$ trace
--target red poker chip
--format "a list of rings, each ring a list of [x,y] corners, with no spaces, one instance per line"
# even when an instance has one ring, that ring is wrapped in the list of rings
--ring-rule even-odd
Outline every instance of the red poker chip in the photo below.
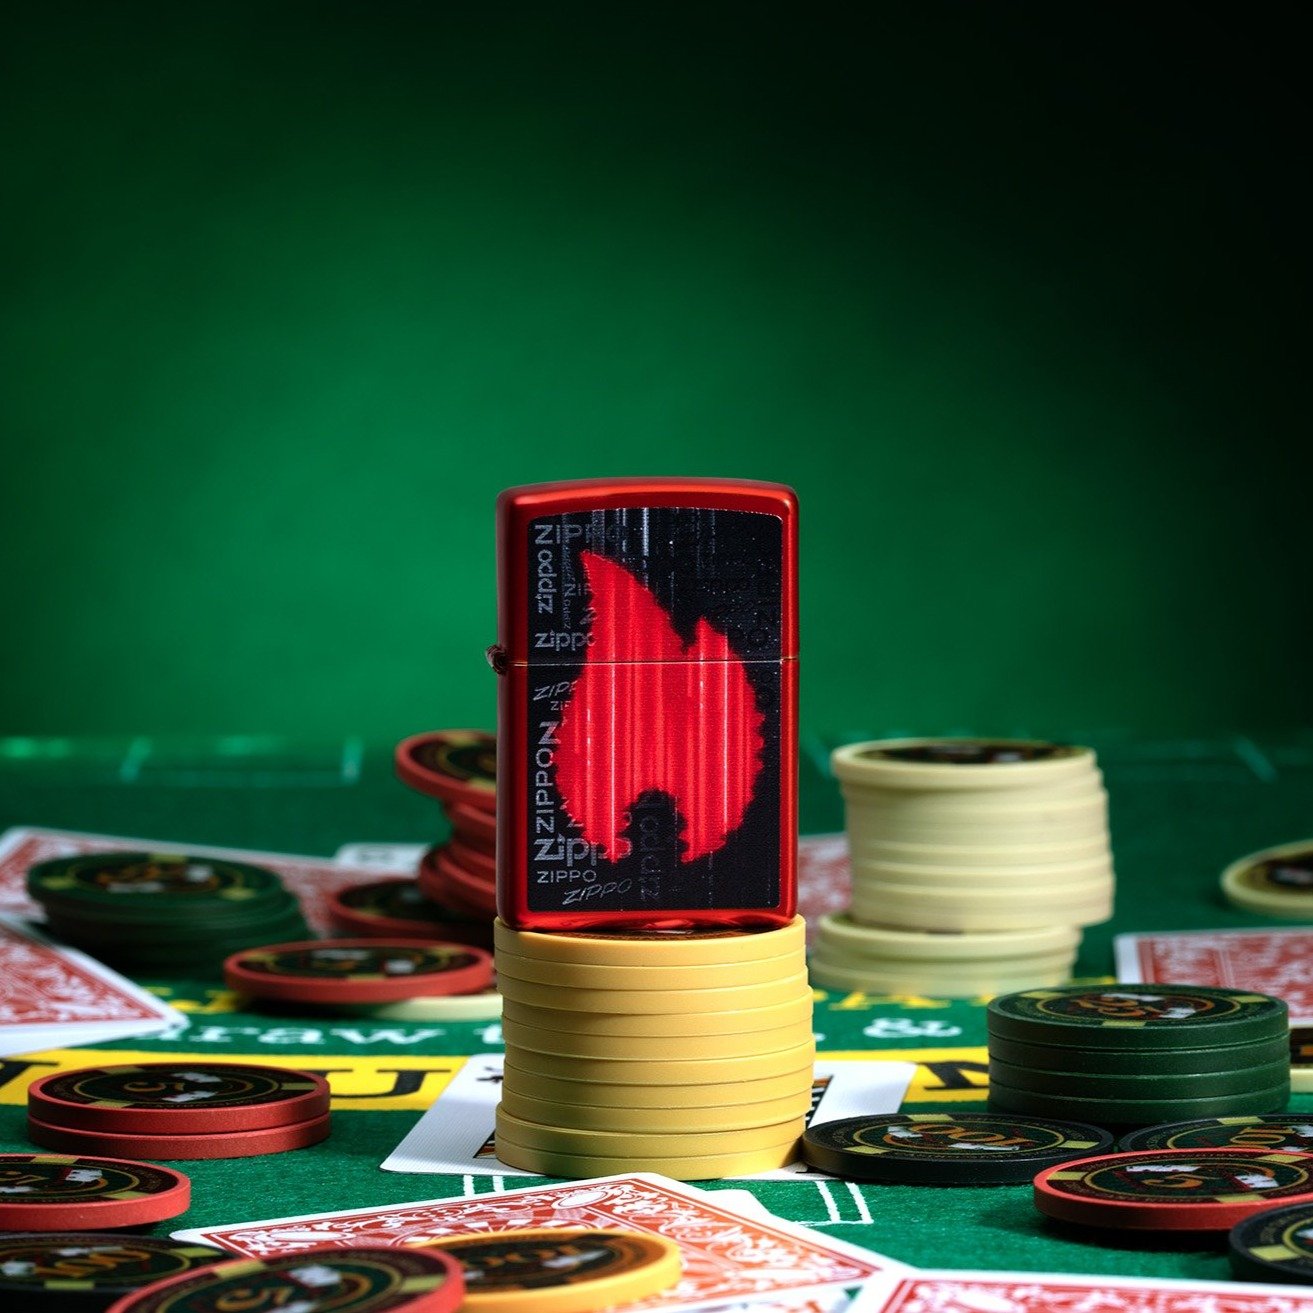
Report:
[[[464,912],[444,905],[429,895],[418,880],[394,879],[353,887],[330,894],[329,899],[333,922],[346,935],[380,938],[427,939],[489,948],[493,943],[487,917],[481,912]],[[405,915],[418,898],[431,914],[422,919]]]
[[[449,863],[443,871],[437,867],[437,849],[431,849],[422,860],[418,872],[417,882],[426,897],[460,915],[490,926],[495,913],[495,890],[490,893],[481,886],[471,896],[464,893],[462,887],[453,884],[449,871]]]
[[[30,1154],[0,1154],[0,1229],[16,1231],[57,1231],[102,1230],[149,1225],[185,1213],[190,1203],[190,1180],[184,1174],[155,1164],[108,1157],[42,1153]]]
[[[418,997],[478,992],[491,986],[493,975],[492,954],[471,945],[412,939],[385,939],[369,937],[295,942],[242,950],[230,956],[223,965],[224,980],[232,990],[258,998],[316,1004],[384,1003]]]
[[[496,866],[495,857],[463,843],[454,837],[447,847],[447,855],[452,862],[463,870],[495,887],[496,877]]]
[[[1137,1230],[1225,1231],[1254,1213],[1280,1205],[1313,1202],[1313,1154],[1252,1149],[1174,1149],[1113,1153],[1072,1160],[1041,1171],[1034,1179],[1034,1200],[1039,1212],[1060,1221],[1101,1228]]]
[[[496,825],[495,810],[488,810],[466,803],[457,803],[447,807],[446,812],[454,832],[462,841],[491,853],[495,850],[496,836]]]
[[[223,1159],[269,1155],[308,1147],[329,1137],[331,1117],[328,1113],[299,1123],[252,1130],[194,1134],[138,1134],[76,1129],[44,1122],[28,1114],[27,1137],[40,1146],[59,1152],[175,1160]]]
[[[490,811],[495,809],[495,780],[496,736],[485,731],[469,730],[443,730],[414,735],[402,740],[395,749],[394,762],[397,776],[409,786],[448,805],[464,803]]]
[[[50,1074],[34,1081],[28,1091],[28,1114],[45,1126],[115,1134],[169,1135],[222,1134],[298,1124],[327,1114],[331,1098],[327,1081],[317,1074],[258,1064],[212,1062],[199,1060],[106,1065]],[[123,1148],[122,1156],[133,1157],[133,1151]]]
[[[435,855],[433,864],[442,888],[447,891],[448,898],[455,897],[462,904],[476,908],[485,916],[495,916],[497,911],[497,896],[495,879],[490,879],[472,871],[453,859],[448,849],[439,849]]]
[[[228,1256],[213,1264],[153,1283],[124,1296],[108,1307],[105,1313],[197,1313],[201,1310],[238,1309],[330,1309],[345,1313],[456,1313],[466,1302],[466,1288],[461,1261],[437,1248],[358,1246],[310,1249],[256,1259]]]

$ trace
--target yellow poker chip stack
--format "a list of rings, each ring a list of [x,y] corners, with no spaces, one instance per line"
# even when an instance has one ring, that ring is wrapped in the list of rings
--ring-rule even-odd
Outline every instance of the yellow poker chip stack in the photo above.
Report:
[[[811,968],[814,982],[825,988],[970,997],[1064,983],[1069,977],[1084,927],[1111,917],[1114,877],[1107,821],[1107,798],[1092,750],[1037,741],[961,739],[896,739],[852,744],[836,750],[831,759],[844,797],[853,882],[848,915],[822,918]]]
[[[804,924],[800,916],[780,929],[699,931],[682,934],[552,933],[517,931],[497,920],[494,931],[506,1057],[496,1129],[498,1157],[509,1166],[545,1175],[584,1177],[637,1169],[694,1181],[781,1167],[792,1159],[811,1103],[814,1053],[810,990],[804,960]]]

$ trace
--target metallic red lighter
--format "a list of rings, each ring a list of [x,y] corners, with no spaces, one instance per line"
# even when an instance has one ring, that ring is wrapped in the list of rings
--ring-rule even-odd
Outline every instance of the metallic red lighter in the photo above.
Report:
[[[499,915],[516,929],[554,930],[618,928],[665,930],[783,924],[796,907],[797,601],[797,498],[780,484],[712,479],[655,478],[564,482],[509,489],[498,499],[499,671],[497,854]]]

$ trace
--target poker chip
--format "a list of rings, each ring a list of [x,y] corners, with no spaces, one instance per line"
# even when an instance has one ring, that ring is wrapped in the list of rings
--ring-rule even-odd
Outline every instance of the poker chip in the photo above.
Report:
[[[1233,1274],[1241,1280],[1298,1284],[1313,1284],[1313,1201],[1262,1211],[1237,1223],[1229,1233],[1229,1258]]]
[[[1134,1074],[1081,1072],[1078,1093],[1086,1099],[1107,1098],[1140,1101],[1210,1098],[1221,1099],[1284,1086],[1288,1089],[1289,1059],[1283,1057],[1263,1066],[1250,1066],[1226,1072],[1163,1074],[1153,1069]],[[989,1083],[1038,1094],[1069,1097],[1077,1091],[1071,1071],[1012,1065],[991,1054],[989,1060]]]
[[[471,918],[444,907],[426,896],[415,879],[393,878],[351,886],[327,895],[334,924],[346,935],[387,938],[419,939],[432,938],[440,941],[473,944],[484,949],[492,946],[486,917]]]
[[[871,880],[855,883],[849,912],[856,921],[912,930],[939,930],[953,932],[989,932],[1041,928],[1053,925],[1086,926],[1105,922],[1112,914],[1111,890],[1106,880],[1069,891],[1049,889],[1044,892],[1008,891],[1000,895],[995,891],[975,889],[965,893]]]
[[[495,885],[496,875],[495,857],[487,851],[463,842],[456,835],[447,846],[448,857],[460,868],[487,883]]]
[[[627,1156],[686,1158],[769,1149],[789,1140],[796,1141],[803,1132],[805,1117],[799,1114],[780,1122],[753,1127],[737,1126],[731,1129],[704,1130],[694,1129],[695,1123],[679,1131],[607,1131],[566,1127],[525,1120],[499,1105],[496,1114],[496,1136],[548,1152],[608,1158]]]
[[[466,1286],[463,1309],[471,1313],[586,1313],[636,1301],[670,1288],[680,1278],[682,1263],[679,1247],[673,1241],[645,1232],[580,1227],[529,1229],[444,1237],[424,1242],[425,1253],[437,1249],[460,1262]]]
[[[1076,1225],[1115,1229],[1200,1232],[1226,1230],[1254,1214],[1279,1205],[1313,1203],[1313,1155],[1234,1149],[1177,1149],[1111,1153],[1087,1157],[1042,1170],[1034,1180],[1034,1201],[1041,1214]]]
[[[359,1247],[305,1250],[261,1259],[237,1258],[153,1284],[115,1302],[106,1313],[235,1313],[239,1310],[280,1310],[315,1313],[456,1313],[465,1297],[465,1283],[460,1263],[439,1249]]]
[[[638,1172],[654,1172],[678,1180],[697,1181],[749,1175],[781,1168],[793,1160],[797,1142],[796,1137],[767,1148],[745,1152],[683,1157],[624,1155],[614,1157],[560,1153],[518,1143],[503,1136],[496,1141],[497,1158],[509,1167],[533,1174],[572,1179]]]
[[[677,1014],[683,1009],[691,1013],[736,1011],[790,1002],[804,993],[811,999],[806,971],[762,984],[693,990],[658,990],[565,989],[506,976],[499,978],[498,986],[506,1001],[536,1007],[556,1006],[568,1010],[633,1015],[642,1013]]]
[[[0,1235],[0,1295],[23,1296],[24,1303],[11,1305],[16,1309],[40,1309],[42,1313],[93,1313],[127,1293],[161,1280],[179,1276],[230,1257],[227,1252],[210,1246],[163,1237],[96,1232],[70,1231],[57,1233],[25,1232]]]
[[[1313,916],[1313,839],[1280,846],[1246,856],[1228,866],[1221,876],[1221,887],[1227,899],[1236,906],[1270,916],[1306,920]]]
[[[811,960],[810,973],[813,984],[821,988],[838,991],[900,995],[917,994],[946,998],[975,998],[1028,987],[1065,984],[1071,976],[1074,953],[1070,952],[1013,964],[972,962],[967,968],[953,970],[928,962],[884,968],[872,966],[866,960],[835,962],[832,955],[818,950]]]
[[[473,946],[414,940],[362,938],[274,944],[233,954],[224,963],[223,972],[226,983],[235,991],[258,998],[319,1004],[395,1002],[413,997],[468,993],[487,987],[492,977],[492,958],[485,952]]]
[[[1147,1054],[1139,1049],[1122,1049],[1101,1047],[1077,1048],[1067,1045],[1034,1044],[1006,1039],[991,1034],[988,1043],[990,1057],[1017,1067],[1046,1071],[1062,1071],[1068,1074],[1118,1075],[1135,1077],[1149,1071],[1158,1076],[1196,1075],[1205,1078],[1213,1074],[1238,1072],[1288,1061],[1289,1045],[1283,1036],[1244,1044],[1219,1046],[1214,1048],[1158,1049]]]
[[[543,960],[518,955],[497,947],[496,968],[499,978],[559,987],[595,990],[638,991],[656,990],[669,991],[759,986],[790,976],[796,970],[797,954],[708,965],[661,965],[658,960],[632,965],[621,965]]]
[[[659,967],[732,967],[742,963],[776,959],[803,949],[806,922],[800,915],[784,926],[770,929],[700,928],[679,932],[629,933],[614,931],[594,933],[548,933],[514,930],[499,919],[494,922],[494,941],[498,951],[541,962],[618,967],[648,966]]]
[[[51,1153],[27,1154],[0,1154],[0,1229],[19,1231],[70,1231],[144,1226],[182,1214],[190,1203],[190,1181],[184,1174],[156,1165],[122,1159]]]
[[[531,1005],[508,1000],[503,1005],[503,1018],[518,1024],[556,1034],[566,1032],[581,1036],[598,1037],[610,1036],[646,1039],[712,1037],[776,1030],[785,1027],[802,1026],[804,1035],[811,1032],[813,1005],[812,992],[808,988],[777,1004],[760,1007],[748,1007],[725,1011],[626,1014]]]
[[[105,1155],[128,1155],[150,1159],[187,1160],[240,1158],[273,1154],[309,1147],[326,1139],[330,1135],[331,1117],[326,1114],[291,1124],[260,1129],[199,1134],[145,1134],[82,1130],[46,1123],[28,1115],[27,1136],[36,1145],[62,1153]]]
[[[637,1060],[567,1057],[538,1052],[528,1053],[507,1042],[507,1060],[522,1069],[532,1066],[535,1073],[549,1078],[591,1084],[647,1085],[651,1086],[738,1083],[771,1078],[776,1075],[809,1070],[814,1062],[815,1044],[809,1032],[804,1041],[777,1051],[753,1052],[743,1056],[705,1059]]]
[[[419,866],[417,880],[421,892],[427,897],[450,909],[474,919],[490,920],[496,914],[496,892],[495,883],[462,867],[451,858],[449,845],[439,844],[426,851]]]
[[[802,1137],[802,1156],[813,1167],[841,1178],[908,1184],[965,1185],[1003,1184],[1030,1181],[1041,1168],[1102,1151],[1112,1145],[1113,1137],[1101,1128],[1072,1121],[964,1113],[857,1116],[808,1126]]]
[[[1148,1099],[1108,1095],[1079,1096],[1069,1093],[1048,1095],[1009,1087],[991,1078],[987,1103],[991,1111],[1052,1116],[1070,1115],[1103,1126],[1145,1126],[1171,1121],[1232,1115],[1246,1115],[1276,1112],[1286,1107],[1289,1100],[1289,1079],[1271,1087],[1257,1087],[1243,1092],[1203,1097]],[[1083,1081],[1078,1087],[1073,1081],[1072,1088],[1087,1089]]]
[[[504,1042],[508,1049],[520,1050],[567,1059],[628,1060],[638,1062],[680,1060],[718,1060],[773,1053],[793,1047],[810,1038],[810,1025],[793,1024],[766,1031],[750,1031],[723,1035],[661,1036],[657,1037],[600,1035],[563,1030],[547,1030],[537,1026],[523,1024],[503,1015],[501,1026]]]
[[[395,767],[398,777],[409,786],[450,806],[465,804],[489,812],[495,809],[496,785],[496,736],[481,730],[441,730],[411,736],[401,741],[395,751]]]
[[[1277,1114],[1207,1118],[1149,1126],[1129,1133],[1120,1139],[1117,1146],[1120,1151],[1168,1149],[1224,1149],[1231,1148],[1267,1151],[1313,1153],[1313,1116],[1301,1116],[1295,1112]]]
[[[695,1110],[684,1107],[639,1107],[535,1098],[504,1087],[501,1092],[501,1107],[508,1113],[525,1121],[589,1131],[658,1133],[686,1133],[692,1125],[702,1132],[735,1131],[746,1128],[781,1124],[807,1115],[812,1101],[811,1081],[786,1097],[746,1103],[732,1102],[699,1106]]]
[[[569,1103],[602,1107],[690,1109],[740,1106],[811,1094],[814,1081],[813,1069],[809,1067],[751,1080],[714,1082],[683,1085],[628,1084],[613,1082],[590,1082],[544,1076],[533,1067],[520,1067],[508,1059],[504,1064],[503,1097],[509,1091],[554,1104]]]
[[[27,875],[27,892],[44,910],[48,927],[53,936],[121,969],[143,973],[186,974],[217,969],[225,956],[241,948],[265,942],[271,933],[290,938],[304,937],[308,932],[299,904],[275,872],[246,863],[180,852],[97,852],[49,860],[32,866]]]
[[[1124,983],[1105,986],[1075,985],[1059,989],[1027,990],[993,999],[987,1007],[987,1024],[991,1043],[996,1037],[1014,1041],[1087,1049],[1099,1047],[1125,1051],[1210,1047],[1269,1040],[1287,1035],[1288,1009],[1282,1000],[1250,991],[1187,985]]]
[[[40,1077],[28,1087],[28,1114],[47,1125],[92,1132],[186,1135],[249,1131],[288,1126],[328,1114],[330,1091],[322,1076],[278,1067],[199,1060],[143,1063],[83,1068]]]
[[[965,738],[953,739],[907,738],[852,744],[835,750],[831,759],[836,775],[846,783],[892,788],[954,790],[1008,790],[1069,785],[1073,781],[1081,782],[1095,772],[1094,755],[1088,748],[1039,741]]]
[[[496,823],[494,810],[468,803],[454,803],[445,808],[454,833],[466,844],[489,853],[495,852]]]

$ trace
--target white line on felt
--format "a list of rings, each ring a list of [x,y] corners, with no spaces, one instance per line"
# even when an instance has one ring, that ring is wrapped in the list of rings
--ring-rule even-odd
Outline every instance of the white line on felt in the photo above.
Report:
[[[1238,735],[1234,740],[1234,747],[1237,754],[1263,783],[1273,783],[1277,777],[1277,772],[1272,763],[1250,738]]]
[[[863,1223],[870,1224],[874,1222],[868,1206],[856,1182],[848,1182],[847,1187],[858,1210],[860,1219]]]
[[[830,1222],[837,1223],[842,1221],[837,1205],[827,1182],[817,1180],[815,1185],[825,1204]]]

